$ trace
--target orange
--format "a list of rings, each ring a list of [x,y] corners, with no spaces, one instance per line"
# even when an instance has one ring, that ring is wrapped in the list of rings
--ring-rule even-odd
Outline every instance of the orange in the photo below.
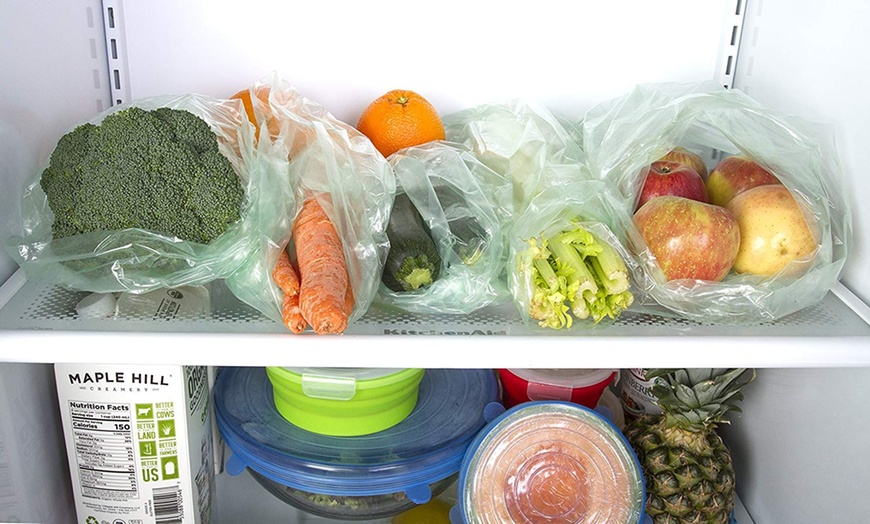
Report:
[[[246,113],[250,122],[254,124],[256,128],[255,138],[259,141],[259,127],[252,103],[250,90],[246,89],[234,94],[230,99],[241,99]],[[263,107],[268,108],[270,107],[269,101],[270,87],[260,87],[256,89],[256,95]],[[271,114],[267,115],[267,126],[272,137],[275,138],[278,134],[278,124]]]
[[[407,90],[393,90],[379,97],[366,107],[359,119],[357,129],[371,140],[375,147],[386,157],[403,148],[410,147],[445,138],[444,128],[439,114],[430,102],[415,92]]]

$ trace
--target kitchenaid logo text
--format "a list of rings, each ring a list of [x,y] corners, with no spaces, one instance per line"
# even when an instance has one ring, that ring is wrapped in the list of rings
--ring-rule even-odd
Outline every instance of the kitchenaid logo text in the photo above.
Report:
[[[384,329],[383,335],[491,335],[507,335],[506,331],[481,330],[465,331],[450,331],[428,330],[389,329]]]
[[[168,377],[161,375],[157,375],[144,373],[104,372],[97,372],[89,373],[80,373],[68,374],[70,384],[78,384],[82,385],[89,384],[124,384],[137,385],[160,386],[169,386]]]

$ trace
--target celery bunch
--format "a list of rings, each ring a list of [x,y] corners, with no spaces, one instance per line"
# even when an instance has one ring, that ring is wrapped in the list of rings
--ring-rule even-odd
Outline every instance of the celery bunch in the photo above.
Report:
[[[579,319],[592,318],[597,323],[607,317],[614,319],[633,303],[634,298],[629,290],[630,284],[627,267],[617,251],[611,246],[574,222],[574,229],[562,232],[540,242],[535,238],[529,239],[529,248],[518,256],[520,271],[531,271],[533,289],[528,314],[543,327],[558,329],[572,326],[572,317]]]

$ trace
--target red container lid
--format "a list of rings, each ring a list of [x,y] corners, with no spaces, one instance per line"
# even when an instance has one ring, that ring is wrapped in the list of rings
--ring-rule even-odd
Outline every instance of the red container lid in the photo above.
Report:
[[[550,400],[562,400],[580,403],[589,407],[594,407],[603,391],[613,380],[619,370],[613,369],[503,369],[499,371],[503,389],[503,399],[507,408],[525,401]]]

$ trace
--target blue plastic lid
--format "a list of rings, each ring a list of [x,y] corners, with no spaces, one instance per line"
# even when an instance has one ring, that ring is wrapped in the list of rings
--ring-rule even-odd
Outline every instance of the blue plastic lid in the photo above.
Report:
[[[472,440],[485,425],[484,408],[498,398],[497,378],[492,370],[427,370],[419,386],[418,402],[409,416],[397,425],[378,433],[353,437],[337,437],[308,432],[286,421],[275,408],[271,386],[264,368],[221,368],[214,387],[215,416],[218,427],[232,455],[227,463],[227,471],[235,476],[248,467],[270,480],[295,489],[338,496],[363,496],[405,492],[411,499],[426,500],[429,485],[457,473],[467,448]]]
[[[537,401],[524,403],[502,412],[492,409],[487,410],[488,425],[477,435],[468,449],[462,464],[458,484],[458,504],[451,510],[450,517],[453,524],[466,524],[472,522],[502,522],[509,515],[516,520],[525,521],[536,515],[540,518],[571,515],[572,521],[614,524],[644,524],[645,485],[640,465],[629,443],[604,413],[575,404],[561,401]],[[562,496],[536,499],[534,493],[563,493]],[[619,478],[625,487],[608,489]],[[481,482],[492,486],[475,490]],[[599,507],[589,506],[590,501],[596,501]],[[571,486],[570,490],[563,492],[564,486]]]

